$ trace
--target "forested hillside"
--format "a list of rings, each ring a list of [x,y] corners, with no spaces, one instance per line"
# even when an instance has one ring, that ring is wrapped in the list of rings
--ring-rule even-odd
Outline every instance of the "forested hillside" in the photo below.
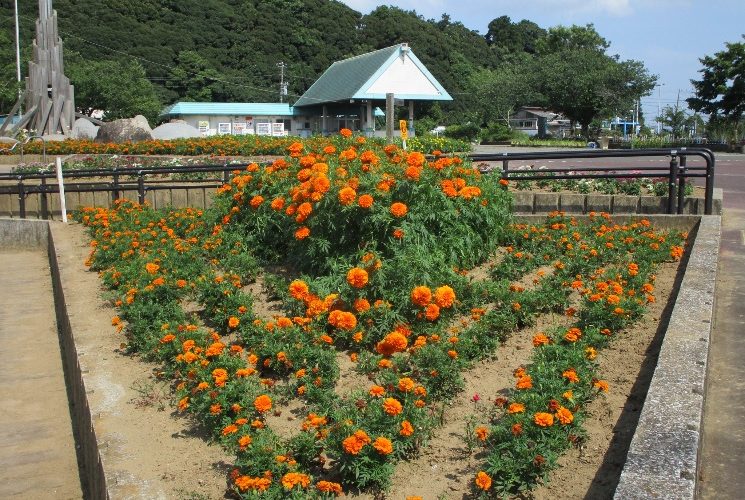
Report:
[[[492,20],[487,33],[481,35],[444,15],[438,20],[427,20],[415,13],[382,6],[365,16],[333,0],[55,0],[53,6],[58,13],[60,34],[65,45],[66,72],[76,86],[76,100],[81,111],[104,107],[109,118],[133,112],[132,104],[111,101],[112,89],[126,82],[137,110],[146,106],[152,119],[160,108],[177,100],[278,102],[280,95],[280,62],[285,62],[284,78],[288,85],[287,101],[294,102],[333,61],[407,41],[416,54],[455,99],[441,107],[424,104],[419,112],[445,122],[470,120],[485,125],[506,116],[506,112],[522,104],[552,104],[542,83],[539,59],[551,55],[554,66],[562,64],[564,50],[592,51],[605,67],[615,60],[605,53],[608,45],[591,26],[566,29],[558,35],[564,44],[551,44],[547,41],[556,30],[546,30],[529,21],[514,22],[505,16]],[[0,114],[9,110],[16,98],[13,8],[11,0],[1,0],[0,15]],[[23,61],[29,58],[38,6],[36,1],[19,1]],[[650,78],[643,66],[632,77],[643,79],[634,91],[647,86]],[[629,89],[628,82],[620,82],[619,90]],[[624,101],[637,97],[623,94]],[[601,104],[592,102],[593,110]]]

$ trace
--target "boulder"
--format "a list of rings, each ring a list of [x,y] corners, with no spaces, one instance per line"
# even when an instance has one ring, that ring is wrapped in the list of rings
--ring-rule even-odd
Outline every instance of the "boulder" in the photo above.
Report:
[[[140,114],[133,118],[116,120],[103,124],[99,129],[95,141],[99,143],[120,143],[128,141],[134,142],[148,140],[152,140],[152,131],[146,118]]]
[[[166,140],[184,138],[198,138],[203,136],[198,129],[182,121],[176,122],[165,123],[152,130],[152,138],[157,139]]]
[[[69,138],[63,134],[46,134],[41,137],[47,142],[52,142],[63,141]]]
[[[99,127],[94,124],[90,121],[83,118],[78,118],[75,122],[72,128],[71,136],[75,139],[95,139],[98,131]]]

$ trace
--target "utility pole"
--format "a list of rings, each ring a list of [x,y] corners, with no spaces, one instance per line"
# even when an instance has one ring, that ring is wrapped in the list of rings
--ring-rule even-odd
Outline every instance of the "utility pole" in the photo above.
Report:
[[[280,62],[275,65],[280,69],[280,103],[284,102],[283,101],[283,96],[287,95],[287,85],[284,81],[284,71],[287,66],[284,62]]]

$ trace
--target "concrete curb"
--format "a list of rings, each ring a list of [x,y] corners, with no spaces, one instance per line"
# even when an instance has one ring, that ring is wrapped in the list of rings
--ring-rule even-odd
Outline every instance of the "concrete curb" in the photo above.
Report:
[[[694,499],[695,495],[703,413],[705,380],[713,317],[718,254],[721,235],[721,216],[702,216],[686,269],[662,345],[658,361],[640,417],[614,497],[619,500],[663,498],[678,499]]]

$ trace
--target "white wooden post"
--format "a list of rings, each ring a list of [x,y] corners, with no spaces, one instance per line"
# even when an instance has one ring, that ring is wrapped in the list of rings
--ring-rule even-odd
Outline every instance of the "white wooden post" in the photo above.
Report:
[[[68,222],[66,208],[66,204],[64,187],[62,169],[62,165],[61,160],[58,156],[56,159],[56,170],[58,185],[59,187],[60,205],[62,215],[62,219],[63,223],[67,224]]]

